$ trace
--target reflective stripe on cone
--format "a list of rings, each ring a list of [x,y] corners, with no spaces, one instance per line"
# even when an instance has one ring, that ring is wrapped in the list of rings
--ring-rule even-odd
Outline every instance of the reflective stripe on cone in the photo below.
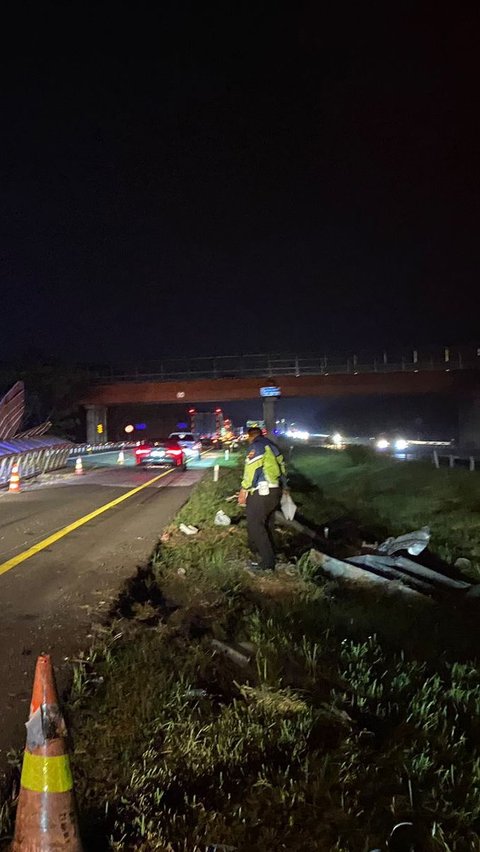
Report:
[[[20,483],[19,468],[18,464],[14,464],[12,467],[9,483],[9,492],[13,492],[18,493],[20,490]]]
[[[73,788],[73,781],[66,742],[66,727],[60,710],[51,659],[48,655],[42,655],[37,659],[27,732],[27,739],[23,762],[13,842],[10,852],[83,852],[79,834]]]

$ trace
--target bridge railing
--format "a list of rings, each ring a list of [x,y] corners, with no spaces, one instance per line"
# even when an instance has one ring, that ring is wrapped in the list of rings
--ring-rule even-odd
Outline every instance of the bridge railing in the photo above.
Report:
[[[383,373],[475,369],[480,369],[480,349],[454,352],[446,349],[441,353],[425,354],[414,350],[410,353],[392,358],[385,352],[376,357],[370,358],[359,355],[332,358],[327,355],[297,355],[263,354],[236,356],[203,357],[192,359],[169,359],[162,362],[139,365],[133,369],[124,367],[93,371],[92,378],[97,383],[109,383],[119,381],[165,381],[247,377],[270,377],[289,375],[300,376],[311,375]]]

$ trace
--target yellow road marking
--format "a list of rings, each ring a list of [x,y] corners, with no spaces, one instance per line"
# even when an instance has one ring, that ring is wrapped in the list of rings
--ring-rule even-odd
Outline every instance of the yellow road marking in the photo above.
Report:
[[[82,517],[19,554],[0,565],[0,576],[58,541],[80,527],[107,511],[113,508],[134,495],[166,476],[175,471],[172,469],[162,473],[88,514]]]

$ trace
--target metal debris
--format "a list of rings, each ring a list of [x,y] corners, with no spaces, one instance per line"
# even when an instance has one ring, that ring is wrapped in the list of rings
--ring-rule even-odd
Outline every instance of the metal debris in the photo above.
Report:
[[[349,562],[340,560],[329,556],[319,551],[312,549],[309,554],[311,562],[319,567],[328,575],[336,579],[342,579],[351,580],[370,585],[375,583],[381,585],[385,588],[390,587],[398,590],[404,593],[414,595],[420,593],[409,586],[397,581],[393,581],[389,578],[355,565]]]
[[[431,534],[429,526],[424,526],[423,528],[397,537],[390,537],[378,547],[378,553],[384,553],[391,555],[405,549],[411,556],[417,556],[421,554],[429,544]]]
[[[248,657],[242,654],[227,644],[215,639],[212,639],[212,645],[214,649],[221,652],[235,663],[243,667],[247,667],[250,661]]]

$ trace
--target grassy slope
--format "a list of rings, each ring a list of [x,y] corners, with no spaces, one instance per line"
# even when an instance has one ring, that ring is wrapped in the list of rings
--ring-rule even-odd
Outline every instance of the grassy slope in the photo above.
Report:
[[[480,578],[480,477],[465,471],[444,469],[436,470],[430,464],[397,462],[377,455],[372,458],[365,454],[365,464],[353,464],[348,452],[336,453],[302,449],[295,451],[293,461],[295,470],[317,486],[312,499],[302,494],[301,499],[306,515],[334,526],[337,519],[347,517],[370,534],[381,539],[389,534],[400,534],[428,524],[432,532],[431,549],[449,563],[461,556],[472,559],[474,574]]]
[[[219,505],[236,518],[242,512],[221,500],[237,488],[238,472],[223,470],[219,484],[203,481],[180,517],[202,528],[195,540],[183,537],[172,526],[170,538],[155,551],[150,568],[133,581],[120,604],[121,616],[85,663],[78,665],[68,713],[75,743],[74,767],[87,849],[204,851],[206,843],[227,844],[239,850],[307,852],[319,850],[358,852],[383,843],[395,821],[413,816],[422,839],[422,849],[463,851],[480,849],[480,756],[479,743],[480,679],[472,640],[460,662],[446,659],[444,632],[435,630],[435,624],[449,622],[450,606],[431,607],[369,592],[352,593],[317,578],[305,554],[292,576],[282,570],[273,578],[250,578],[242,568],[245,552],[245,529],[235,524],[225,530],[213,527],[212,518]],[[318,466],[324,496],[307,487],[298,496],[320,523],[356,511],[370,523],[366,493],[379,508],[374,524],[389,526],[385,501],[376,502],[375,484],[389,477],[382,466],[352,472],[346,458],[337,457]],[[213,649],[212,640],[224,641],[246,656],[245,666]],[[313,460],[304,455],[297,467],[312,474]],[[371,481],[368,490],[355,481],[356,476]]]

